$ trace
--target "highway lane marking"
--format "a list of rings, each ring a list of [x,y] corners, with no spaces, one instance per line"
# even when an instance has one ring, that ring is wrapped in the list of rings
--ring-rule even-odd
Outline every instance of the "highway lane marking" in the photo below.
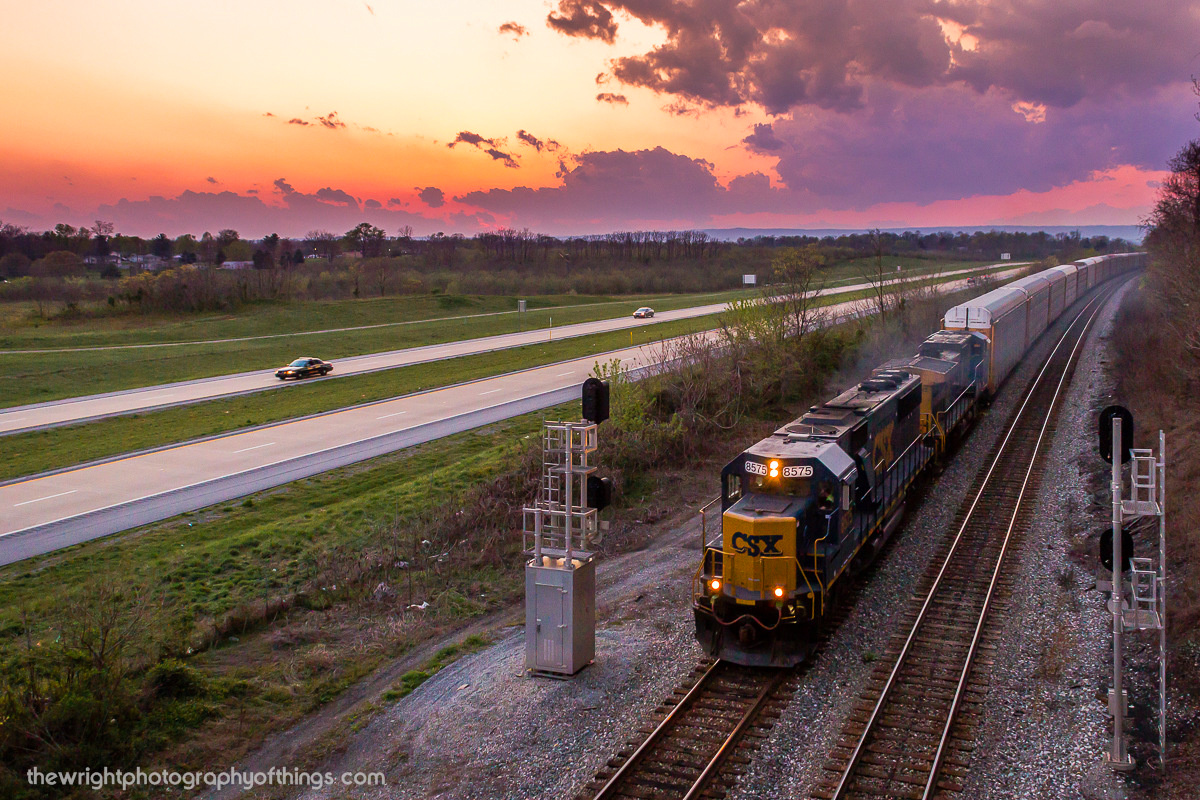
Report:
[[[556,377],[561,377],[563,376],[575,374],[574,370],[570,371],[564,372],[563,373],[559,373]]]
[[[79,490],[68,490],[70,491],[63,492],[48,496],[14,504],[14,507],[16,507],[38,502],[71,494],[76,492]]]
[[[503,387],[495,389],[486,392],[480,393],[480,396],[487,395],[493,393],[498,392],[503,390]]]
[[[262,444],[255,446],[246,448],[234,451],[233,450],[234,454],[246,452],[270,446],[276,444],[273,442]]]
[[[401,411],[377,417],[377,419],[384,419],[408,413],[407,411]]]

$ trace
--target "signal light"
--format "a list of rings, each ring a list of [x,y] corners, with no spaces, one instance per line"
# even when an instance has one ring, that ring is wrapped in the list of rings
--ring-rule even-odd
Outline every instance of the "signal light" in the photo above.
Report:
[[[604,509],[611,503],[613,492],[612,479],[608,477],[601,478],[594,475],[588,475],[586,481],[588,506],[598,511]]]
[[[1119,417],[1121,421],[1121,451],[1120,455],[1121,463],[1126,463],[1130,460],[1134,434],[1134,421],[1131,413],[1123,407],[1114,405],[1104,408],[1099,418],[1099,437],[1098,441],[1101,458],[1111,464],[1113,460],[1113,452],[1112,429],[1113,419]]]
[[[721,587],[721,581],[718,579],[713,579],[710,583],[710,588],[714,593],[720,591]]]
[[[583,419],[592,423],[599,424],[609,418],[610,402],[610,389],[608,381],[602,381],[594,377],[589,377],[582,385],[582,415]]]
[[[774,594],[776,598],[783,598],[784,594],[784,589],[781,587],[774,587]]]

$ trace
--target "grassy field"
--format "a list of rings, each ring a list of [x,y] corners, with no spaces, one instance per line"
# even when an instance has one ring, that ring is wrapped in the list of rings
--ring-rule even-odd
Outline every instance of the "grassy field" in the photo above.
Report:
[[[715,315],[492,352],[310,383],[297,383],[267,391],[58,428],[11,435],[3,438],[4,450],[0,462],[0,481],[130,452],[388,398],[564,360],[655,341],[713,327]]]
[[[559,361],[610,351],[634,344],[643,344],[714,327],[718,314],[625,330],[462,357],[312,383],[298,383],[264,392],[227,398],[4,437],[4,451],[0,463],[0,482],[127,453],[379,400]],[[822,298],[822,304],[839,303],[867,296],[867,292],[853,292]]]
[[[187,656],[186,665],[204,675],[202,694],[163,702],[132,733],[136,751],[158,752],[180,736],[193,738],[165,760],[174,768],[231,761],[271,731],[330,700],[365,674],[451,625],[516,601],[522,593],[520,539],[508,537],[481,569],[476,557],[439,560],[427,537],[442,545],[439,535],[418,531],[423,512],[463,502],[463,493],[512,468],[516,454],[527,451],[540,430],[542,414],[532,414],[278,488],[248,498],[0,569],[0,664],[12,668],[26,648],[54,648],[60,625],[70,626],[96,606],[95,582],[121,587],[121,599],[150,598],[153,615],[139,619],[139,641]],[[578,415],[578,403],[545,411],[549,417]],[[417,612],[405,608],[425,601],[429,606]],[[381,581],[390,587],[385,598],[377,589]]]
[[[530,298],[526,314],[515,314],[516,298],[461,296],[428,296],[250,306],[235,314],[168,317],[128,316],[34,325],[17,308],[0,312],[0,350],[49,349],[63,352],[0,353],[0,408],[273,367],[305,354],[330,359],[534,329],[624,316],[643,303],[663,311],[730,300],[755,294],[752,290],[710,294],[623,298],[563,296]],[[856,281],[870,265],[855,265],[829,270],[826,283],[833,285]],[[946,271],[972,264],[955,263],[931,265],[928,261],[908,259],[906,275],[922,271]],[[68,351],[74,348],[172,344],[172,346],[88,351]],[[177,343],[257,336],[273,337],[206,344]],[[380,326],[324,333],[314,331],[358,326]]]

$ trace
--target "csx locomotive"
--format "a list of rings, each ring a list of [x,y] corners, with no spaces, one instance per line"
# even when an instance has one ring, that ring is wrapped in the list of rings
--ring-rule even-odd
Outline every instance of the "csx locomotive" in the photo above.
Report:
[[[964,430],[981,404],[986,402],[1045,329],[1088,290],[1121,273],[1144,266],[1145,254],[1133,253],[1092,258],[1049,269],[999,288],[946,311],[943,329],[927,338],[916,355],[882,364],[871,377],[774,432],[733,459],[721,472],[721,537],[707,544],[692,587],[697,639],[714,656],[747,665],[789,666],[806,659],[849,574],[870,562],[898,526],[907,492],[926,467],[944,451],[947,441]]]

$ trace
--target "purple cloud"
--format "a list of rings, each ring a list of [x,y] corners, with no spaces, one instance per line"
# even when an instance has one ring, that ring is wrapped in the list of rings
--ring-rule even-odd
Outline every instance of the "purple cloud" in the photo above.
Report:
[[[346,128],[346,124],[338,118],[337,112],[334,111],[325,116],[318,117],[318,121],[325,127],[333,130]]]
[[[293,118],[288,121],[288,124],[302,126],[309,126],[311,123],[308,122],[299,118]]]
[[[482,149],[484,144],[494,147],[498,144],[495,139],[486,138],[473,132],[467,131],[460,131],[457,135],[454,140],[447,144],[447,148],[453,148],[457,145],[462,143],[469,144]]]
[[[786,146],[784,142],[776,136],[771,124],[754,124],[752,133],[741,140],[752,150],[762,153],[771,153],[782,149]]]
[[[320,201],[332,204],[336,204],[346,206],[358,207],[358,200],[343,190],[325,187],[318,190],[314,196]]]
[[[596,95],[596,100],[602,102],[614,105],[628,105],[629,101],[625,95],[604,92]]]
[[[534,189],[526,187],[470,192],[454,200],[500,215],[518,218],[521,223],[551,231],[608,230],[625,226],[647,227],[695,224],[733,209],[732,201],[767,208],[778,202],[778,191],[771,189],[765,176],[748,176],[733,189],[722,188],[713,173],[713,164],[658,148],[652,150],[591,152],[572,158],[573,166],[564,165],[559,186]]]
[[[431,208],[438,208],[444,205],[444,192],[439,188],[430,186],[424,188],[419,191],[418,196],[425,204]]]
[[[522,25],[514,21],[509,21],[500,25],[497,32],[502,35],[511,35],[514,41],[518,41],[522,37],[528,35],[527,29]]]
[[[502,161],[506,167],[518,169],[519,165],[513,156],[495,148],[490,148],[484,151],[495,160]]]
[[[597,0],[560,0],[556,12],[551,12],[547,18],[548,26],[565,35],[599,39],[609,43],[614,41],[617,28],[617,24],[606,4]]]
[[[518,140],[540,152],[544,149],[552,152],[561,149],[562,145],[558,142],[552,139],[542,140],[522,129],[517,132],[517,136]]]
[[[1135,95],[1186,79],[1195,69],[1196,41],[1200,41],[1200,15],[1195,14],[1193,0],[1165,0],[1144,6],[1089,0],[967,0],[951,3],[922,0],[896,0],[884,4],[862,0],[809,0],[785,3],[708,0],[701,13],[691,0],[562,0],[547,23],[560,33],[614,42],[617,29],[615,11],[665,32],[667,41],[646,53],[615,58],[610,73],[622,82],[709,106],[756,104],[776,115],[800,106],[847,111],[865,106],[868,91],[880,85],[918,89],[941,86],[965,86],[980,95],[993,88],[1012,95],[1012,100],[1066,108],[1089,96]]]
[[[231,192],[199,192],[188,190],[174,197],[153,196],[143,200],[122,199],[112,204],[102,204],[88,216],[113,221],[119,231],[150,237],[164,231],[171,236],[187,232],[198,234],[206,230],[216,231],[225,228],[236,228],[246,238],[256,238],[275,231],[284,236],[299,237],[313,229],[346,230],[364,221],[390,231],[410,224],[418,236],[448,229],[444,220],[403,211],[360,205],[345,191],[327,188],[313,194],[296,191],[284,179],[275,182],[282,205],[269,205],[256,196]],[[343,198],[341,203],[326,202],[333,197]],[[467,228],[468,233],[478,228]]]

